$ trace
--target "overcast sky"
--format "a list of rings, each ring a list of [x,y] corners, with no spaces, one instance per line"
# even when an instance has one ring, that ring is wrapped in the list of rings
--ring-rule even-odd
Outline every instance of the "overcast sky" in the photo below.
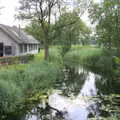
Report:
[[[0,0],[0,6],[1,6],[5,7],[1,10],[0,20],[0,24],[4,24],[12,26],[14,25],[18,25],[18,20],[15,20],[14,16],[16,12],[15,11],[16,6],[17,8],[18,2],[20,0]],[[88,16],[88,13],[85,13],[83,17],[82,16],[84,22],[85,21],[89,26],[90,23],[87,16]]]
[[[14,18],[15,10],[16,5],[17,7],[18,1],[19,0],[0,0],[0,6],[4,7],[5,8],[1,9],[0,22],[1,24],[12,25],[10,26],[17,24],[17,20],[16,22]]]

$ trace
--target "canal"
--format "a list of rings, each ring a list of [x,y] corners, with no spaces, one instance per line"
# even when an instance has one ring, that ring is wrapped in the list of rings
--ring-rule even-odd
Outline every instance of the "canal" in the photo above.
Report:
[[[45,101],[37,106],[39,107],[32,110],[32,114],[27,114],[25,118],[25,120],[87,120],[89,119],[102,120],[111,118],[111,116],[117,116],[118,120],[119,119],[120,115],[120,100],[119,81],[111,79],[112,78],[106,78],[102,76],[87,70],[83,68],[78,66],[73,68],[66,67],[63,71],[64,76],[62,80],[59,80],[59,84],[56,84],[55,88],[49,93],[49,96],[47,102]]]

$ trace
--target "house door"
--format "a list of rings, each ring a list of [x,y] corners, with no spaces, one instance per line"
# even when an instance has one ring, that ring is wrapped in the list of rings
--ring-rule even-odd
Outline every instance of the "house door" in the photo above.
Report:
[[[3,43],[0,43],[0,57],[4,56],[3,55]]]

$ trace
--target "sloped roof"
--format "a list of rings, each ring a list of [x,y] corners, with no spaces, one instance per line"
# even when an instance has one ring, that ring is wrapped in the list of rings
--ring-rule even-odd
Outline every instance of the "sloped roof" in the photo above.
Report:
[[[11,27],[6,25],[0,24],[0,29],[1,29],[10,37],[16,42],[20,44],[31,44],[29,43],[34,44],[39,43],[34,37],[26,33],[21,29],[19,29],[16,27],[15,26]]]

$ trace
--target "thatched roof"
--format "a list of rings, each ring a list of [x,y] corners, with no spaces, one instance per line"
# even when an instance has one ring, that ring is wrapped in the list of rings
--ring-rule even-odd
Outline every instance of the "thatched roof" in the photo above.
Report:
[[[34,37],[24,32],[23,30],[16,27],[15,26],[11,27],[6,25],[0,24],[0,29],[1,29],[10,37],[16,42],[20,44],[34,44],[39,43]]]

